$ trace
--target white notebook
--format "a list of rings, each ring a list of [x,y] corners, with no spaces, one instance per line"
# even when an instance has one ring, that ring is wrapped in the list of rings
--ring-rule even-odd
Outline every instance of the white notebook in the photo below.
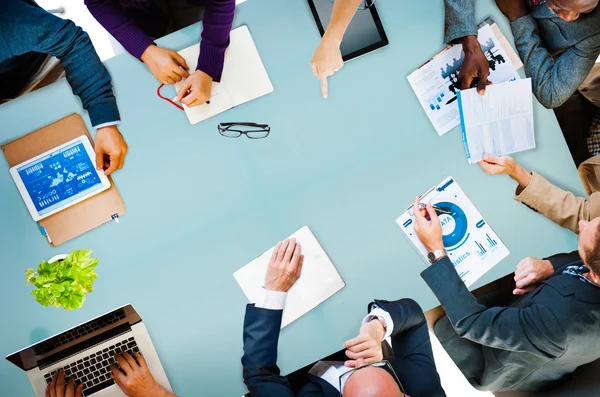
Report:
[[[289,237],[294,238],[301,244],[301,251],[304,256],[304,261],[301,276],[288,292],[284,309],[281,328],[286,326],[311,310],[343,288],[345,284],[338,273],[334,265],[307,225]],[[273,251],[274,247],[234,273],[234,277],[251,303],[262,302],[264,295],[264,285],[268,264]]]
[[[247,26],[242,26],[231,31],[230,36],[230,44],[225,54],[224,66],[220,83],[213,82],[210,103],[189,108],[183,104],[186,115],[192,125],[239,105],[267,94],[273,91],[273,87],[265,69]],[[190,71],[196,70],[197,62],[200,49],[200,43],[177,52],[185,59]],[[175,85],[177,92],[183,84],[183,80]]]

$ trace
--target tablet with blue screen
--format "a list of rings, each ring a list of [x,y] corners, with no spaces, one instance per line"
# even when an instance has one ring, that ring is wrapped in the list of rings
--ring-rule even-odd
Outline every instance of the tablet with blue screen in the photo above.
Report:
[[[102,171],[98,172],[95,167],[95,153],[87,136],[83,135],[11,168],[10,172],[33,219],[38,221],[110,188],[110,182]]]

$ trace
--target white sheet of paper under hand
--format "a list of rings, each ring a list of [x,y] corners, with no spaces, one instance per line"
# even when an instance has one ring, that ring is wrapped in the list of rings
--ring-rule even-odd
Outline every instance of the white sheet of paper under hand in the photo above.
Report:
[[[282,320],[282,328],[294,321],[311,310],[343,288],[345,284],[328,256],[321,246],[308,226],[305,226],[288,238],[294,238],[301,244],[301,251],[304,256],[304,261],[301,276],[288,292]],[[251,303],[262,302],[264,295],[264,283],[269,261],[273,252],[274,247],[234,273],[234,277]]]

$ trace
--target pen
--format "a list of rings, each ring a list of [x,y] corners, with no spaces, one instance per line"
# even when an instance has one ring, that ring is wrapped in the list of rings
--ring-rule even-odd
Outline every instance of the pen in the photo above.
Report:
[[[446,209],[444,209],[437,207],[433,205],[432,204],[433,209],[437,212],[439,213],[446,214],[450,215],[452,213]],[[419,203],[420,208],[425,208],[426,206],[425,204],[421,203]]]

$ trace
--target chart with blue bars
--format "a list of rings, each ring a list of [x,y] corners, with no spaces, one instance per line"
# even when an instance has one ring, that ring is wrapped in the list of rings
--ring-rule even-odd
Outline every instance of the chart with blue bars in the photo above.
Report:
[[[479,257],[483,257],[488,254],[488,250],[492,250],[498,245],[495,239],[493,239],[490,235],[486,233],[486,241],[484,242],[487,247],[487,250],[484,246],[484,245],[477,241],[475,241],[475,243],[478,248],[479,249],[475,251]]]

